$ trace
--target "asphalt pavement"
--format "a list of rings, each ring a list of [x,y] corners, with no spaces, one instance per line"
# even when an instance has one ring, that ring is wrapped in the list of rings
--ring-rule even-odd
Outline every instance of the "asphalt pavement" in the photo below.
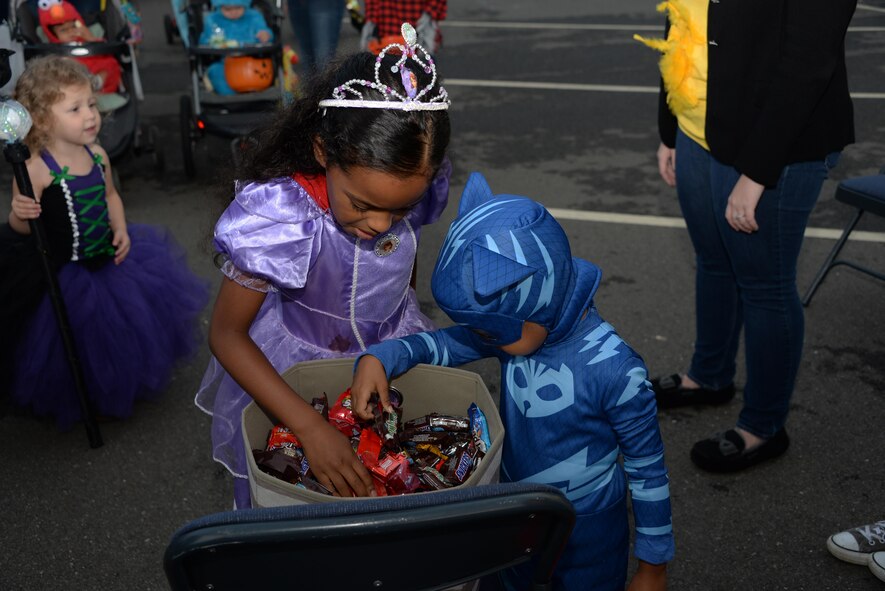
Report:
[[[686,369],[693,339],[693,255],[673,191],[658,178],[656,166],[656,55],[631,39],[634,32],[652,36],[663,27],[652,0],[451,0],[438,64],[452,99],[453,137],[450,154],[454,167],[450,204],[441,222],[425,230],[419,260],[419,298],[424,309],[439,323],[448,323],[429,295],[429,272],[468,173],[482,170],[495,192],[528,195],[559,211],[575,254],[599,264],[605,275],[596,302],[602,314],[644,358],[653,375]],[[828,534],[885,517],[885,284],[843,267],[833,271],[806,312],[806,345],[788,425],[793,447],[781,458],[743,473],[723,476],[699,472],[687,458],[693,441],[733,425],[741,405],[740,396],[724,407],[660,412],[670,476],[677,552],[668,572],[671,590],[872,590],[885,588],[865,567],[839,562],[824,548]],[[104,446],[90,450],[83,427],[61,433],[51,424],[14,411],[0,417],[0,590],[158,590],[167,588],[162,568],[162,554],[173,531],[190,520],[231,507],[231,478],[210,458],[209,418],[192,405],[208,356],[205,347],[177,370],[167,391],[155,402],[138,404],[131,420],[101,423]],[[141,121],[158,128],[167,166],[161,173],[147,156],[118,163],[128,219],[168,226],[188,251],[192,268],[217,286],[220,278],[211,261],[210,230],[223,205],[217,180],[230,168],[228,142],[210,136],[197,144],[197,177],[187,180],[182,165],[178,110],[180,96],[188,93],[189,73],[182,47],[166,44],[161,21],[169,2],[141,0],[146,35],[139,59],[145,92]],[[850,86],[855,95],[857,142],[845,150],[810,220],[817,237],[807,237],[799,263],[799,290],[808,285],[852,212],[832,198],[837,181],[875,172],[885,164],[885,1],[861,2],[847,39]],[[869,240],[849,242],[845,255],[885,271],[885,220],[866,217],[860,227]],[[497,365],[484,362],[472,365],[498,396]],[[356,50],[357,32],[345,22],[339,50]],[[0,186],[10,186],[9,166],[0,165]],[[8,212],[8,188],[0,206],[0,216]],[[284,23],[284,40],[292,42],[291,28]]]

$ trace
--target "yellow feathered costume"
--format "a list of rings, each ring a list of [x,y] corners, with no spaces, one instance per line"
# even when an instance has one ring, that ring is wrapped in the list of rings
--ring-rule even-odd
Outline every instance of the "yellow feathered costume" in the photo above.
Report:
[[[685,129],[690,136],[704,144],[703,125],[706,107],[707,47],[706,28],[707,0],[666,0],[657,6],[658,12],[667,12],[670,23],[667,39],[647,39],[639,35],[633,35],[635,39],[662,53],[659,65],[666,93],[667,103],[683,127],[696,127],[695,134]]]

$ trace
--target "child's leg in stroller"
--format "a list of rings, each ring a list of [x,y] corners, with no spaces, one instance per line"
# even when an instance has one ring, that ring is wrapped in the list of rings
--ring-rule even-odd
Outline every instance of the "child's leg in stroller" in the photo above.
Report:
[[[220,95],[232,95],[237,93],[230,87],[227,81],[225,75],[224,65],[223,61],[219,61],[210,65],[207,69],[206,74],[214,92]]]

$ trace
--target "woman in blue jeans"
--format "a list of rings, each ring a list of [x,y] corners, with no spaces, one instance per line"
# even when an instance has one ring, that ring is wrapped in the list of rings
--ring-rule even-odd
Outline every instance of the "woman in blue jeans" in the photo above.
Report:
[[[301,50],[301,60],[305,73],[309,74],[322,69],[325,65],[334,55],[337,47],[345,6],[344,0],[288,0],[288,8],[290,21]]]
[[[806,225],[829,169],[836,164],[840,150],[854,141],[853,112],[847,82],[843,42],[857,0],[672,0],[661,6],[669,13],[665,40],[642,41],[661,51],[662,90],[659,111],[660,146],[658,150],[659,173],[668,185],[675,186],[696,255],[696,337],[694,353],[687,373],[664,376],[652,381],[660,409],[692,404],[722,404],[734,397],[735,360],[742,329],[745,337],[746,377],[743,406],[735,426],[694,444],[690,456],[696,465],[710,471],[737,471],[782,454],[789,446],[785,425],[802,353],[805,320],[796,285],[796,266]]]

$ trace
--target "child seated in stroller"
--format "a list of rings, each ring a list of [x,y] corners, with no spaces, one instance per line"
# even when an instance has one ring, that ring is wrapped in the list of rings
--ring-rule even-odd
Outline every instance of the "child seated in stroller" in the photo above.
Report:
[[[205,15],[202,32],[198,44],[221,48],[258,43],[268,43],[273,40],[273,33],[261,13],[251,6],[251,0],[212,0],[212,11]],[[207,70],[208,81],[215,93],[222,95],[231,95],[239,92],[264,89],[255,87],[254,83],[240,84],[232,78],[241,74],[244,70],[260,72],[267,68],[267,87],[272,79],[273,67],[269,60],[242,56],[238,57],[227,57],[209,66]]]
[[[42,29],[50,43],[58,43],[62,44],[92,42],[104,42],[103,38],[97,36],[87,27],[83,18],[74,6],[66,0],[39,0],[38,5],[38,18]],[[112,55],[91,55],[73,58],[85,65],[88,70],[98,79],[97,90],[101,94],[116,93],[119,89],[121,78],[121,69],[119,64]]]

